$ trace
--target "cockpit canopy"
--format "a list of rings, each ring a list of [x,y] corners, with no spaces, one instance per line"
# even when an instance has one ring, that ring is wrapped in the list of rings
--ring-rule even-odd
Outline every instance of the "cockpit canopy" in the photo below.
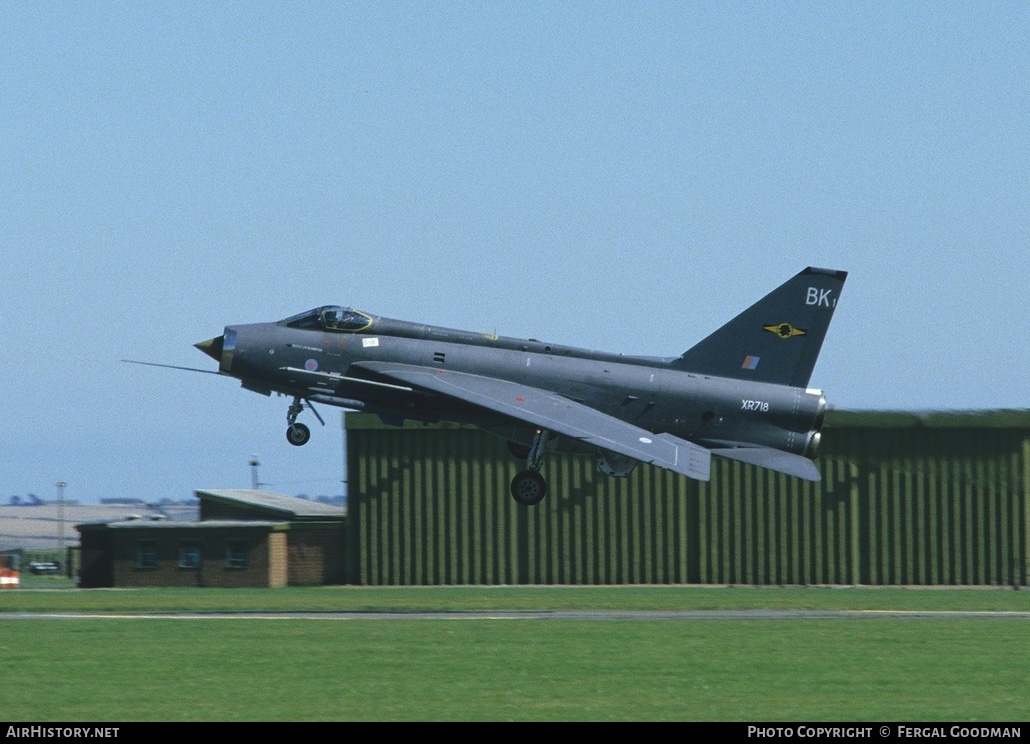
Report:
[[[288,318],[281,322],[291,328],[317,330],[334,332],[355,333],[369,328],[372,324],[373,318],[366,314],[353,309],[336,306],[324,306]]]

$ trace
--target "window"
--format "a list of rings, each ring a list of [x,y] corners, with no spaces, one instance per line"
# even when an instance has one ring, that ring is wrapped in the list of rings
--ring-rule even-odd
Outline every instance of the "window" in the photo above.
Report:
[[[348,308],[336,306],[324,306],[284,319],[281,323],[293,328],[309,330],[320,330],[352,333],[366,330],[373,324],[373,318],[367,314]]]
[[[244,543],[240,541],[230,541],[227,545],[226,558],[227,568],[247,568],[247,551]]]
[[[322,309],[321,313],[322,323],[326,330],[332,331],[357,332],[369,328],[373,322],[371,317],[353,309],[330,306]]]
[[[179,556],[179,567],[185,569],[197,569],[200,565],[201,554],[199,545],[195,543],[184,543],[180,545]]]
[[[319,310],[315,309],[307,312],[292,316],[280,322],[288,326],[293,328],[313,330],[322,330],[321,320],[319,314]]]
[[[148,569],[152,569],[157,567],[157,555],[156,542],[152,541],[140,541],[137,546],[137,559],[136,564],[137,568]]]

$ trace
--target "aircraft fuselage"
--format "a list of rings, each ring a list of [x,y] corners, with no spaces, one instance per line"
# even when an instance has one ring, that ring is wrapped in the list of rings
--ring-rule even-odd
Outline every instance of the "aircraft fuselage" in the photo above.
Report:
[[[374,385],[375,375],[354,373],[351,366],[361,361],[400,363],[506,380],[553,392],[646,429],[713,445],[744,441],[789,452],[814,456],[825,400],[820,391],[773,384],[749,382],[686,372],[672,368],[669,360],[627,356],[519,339],[499,337],[378,318],[369,332],[343,333],[289,327],[285,322],[227,326],[220,371],[242,380],[248,389],[295,396],[342,407],[379,413],[391,424],[405,420],[466,422],[510,433],[508,438],[527,445],[533,428],[423,392]]]
[[[677,358],[629,356],[388,319],[339,306],[325,306],[273,323],[226,326],[223,335],[196,345],[219,362],[219,373],[240,379],[244,388],[269,395],[274,392],[294,397],[287,415],[287,439],[298,447],[308,441],[310,429],[296,420],[307,404],[322,403],[375,413],[387,423],[450,421],[473,424],[507,439],[512,453],[526,460],[528,468],[513,479],[510,492],[520,505],[536,505],[547,491],[539,471],[544,451],[557,448],[596,454],[599,469],[610,475],[625,476],[641,461],[701,480],[708,480],[712,456],[734,459],[807,480],[819,480],[820,474],[814,463],[826,403],[822,393],[807,386],[846,277],[846,272],[808,267]]]

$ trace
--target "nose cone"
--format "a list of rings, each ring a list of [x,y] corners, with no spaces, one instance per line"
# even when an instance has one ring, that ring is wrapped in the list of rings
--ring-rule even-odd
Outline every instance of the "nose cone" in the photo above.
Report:
[[[223,349],[223,336],[219,336],[193,345],[202,351],[216,361],[221,362]]]

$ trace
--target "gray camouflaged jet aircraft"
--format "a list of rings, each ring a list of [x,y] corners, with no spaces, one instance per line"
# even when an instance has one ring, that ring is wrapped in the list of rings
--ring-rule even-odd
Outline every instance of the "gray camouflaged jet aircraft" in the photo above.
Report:
[[[310,430],[296,419],[306,406],[324,424],[313,402],[377,414],[388,424],[400,425],[406,420],[467,422],[507,439],[511,453],[528,464],[511,482],[511,494],[521,506],[539,504],[548,489],[539,471],[545,451],[562,450],[595,455],[599,469],[610,476],[626,476],[641,461],[700,480],[709,480],[711,455],[734,459],[811,481],[821,478],[814,463],[826,402],[822,392],[807,387],[847,273],[808,267],[682,355],[674,358],[634,357],[393,320],[338,306],[325,306],[272,323],[227,326],[222,335],[195,345],[219,363],[218,373],[240,379],[245,389],[268,395],[274,392],[294,398],[287,415],[287,441],[299,447],[309,440]]]

